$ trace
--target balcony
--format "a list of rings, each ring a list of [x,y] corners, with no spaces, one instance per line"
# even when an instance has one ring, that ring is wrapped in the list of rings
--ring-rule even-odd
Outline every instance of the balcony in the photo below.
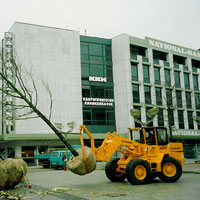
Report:
[[[131,59],[133,60],[137,60],[137,55],[133,54],[131,54]]]
[[[183,66],[183,70],[185,71],[189,71],[189,70],[188,66]]]
[[[159,65],[160,64],[158,59],[154,59],[153,62],[155,64]]]
[[[179,64],[175,63],[174,62],[174,67],[175,69],[179,69]]]
[[[142,57],[142,61],[148,63],[149,61],[150,60],[146,57]]]
[[[164,66],[169,67],[169,62],[165,61],[164,62]]]

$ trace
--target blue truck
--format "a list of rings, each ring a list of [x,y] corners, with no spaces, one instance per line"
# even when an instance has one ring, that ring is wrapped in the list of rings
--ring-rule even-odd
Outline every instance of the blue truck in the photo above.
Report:
[[[38,154],[33,156],[35,157],[33,158],[38,159],[38,163],[39,165],[45,167],[43,168],[47,168],[51,167],[56,169],[60,168],[64,168],[64,161],[63,159],[64,153],[68,152],[67,153],[67,160],[69,160],[70,159],[72,155],[70,151],[69,150],[65,151],[67,150],[59,150],[57,151],[53,151],[52,153],[48,154]],[[77,150],[77,149],[81,147],[80,145],[73,145],[72,147]]]

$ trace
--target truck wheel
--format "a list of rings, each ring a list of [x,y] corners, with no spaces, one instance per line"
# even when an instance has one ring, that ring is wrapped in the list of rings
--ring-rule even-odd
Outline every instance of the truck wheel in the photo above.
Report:
[[[158,175],[161,180],[165,182],[174,182],[176,181],[181,177],[182,173],[182,168],[180,163],[175,159],[171,157],[166,157],[168,158],[164,158],[161,164],[161,170],[162,170]]]
[[[132,184],[138,185],[139,184],[146,184],[148,182],[150,174],[151,173],[149,164],[145,161],[141,159],[132,159],[127,165],[126,170],[126,174],[128,181]]]
[[[117,163],[119,159],[120,158],[115,158],[108,162],[107,163],[105,167],[105,171],[107,178],[111,180],[113,182],[123,182],[125,180],[126,176],[124,173],[118,172],[116,170],[117,166],[118,167]]]

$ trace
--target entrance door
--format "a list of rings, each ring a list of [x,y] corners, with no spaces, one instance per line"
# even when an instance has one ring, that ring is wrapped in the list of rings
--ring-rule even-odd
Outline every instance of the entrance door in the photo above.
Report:
[[[21,156],[27,164],[29,166],[33,166],[37,164],[34,162],[34,151],[36,150],[36,146],[22,146]]]

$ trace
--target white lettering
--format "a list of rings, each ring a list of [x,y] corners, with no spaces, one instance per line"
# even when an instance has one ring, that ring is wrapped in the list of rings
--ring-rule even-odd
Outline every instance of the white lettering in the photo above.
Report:
[[[200,52],[194,50],[194,51],[187,49],[186,49],[172,45],[156,41],[149,39],[149,45],[152,46],[153,46],[164,49],[176,52],[189,55],[189,56],[200,57]]]
[[[105,77],[99,77],[89,76],[89,81],[98,82],[107,82],[107,78]]]

